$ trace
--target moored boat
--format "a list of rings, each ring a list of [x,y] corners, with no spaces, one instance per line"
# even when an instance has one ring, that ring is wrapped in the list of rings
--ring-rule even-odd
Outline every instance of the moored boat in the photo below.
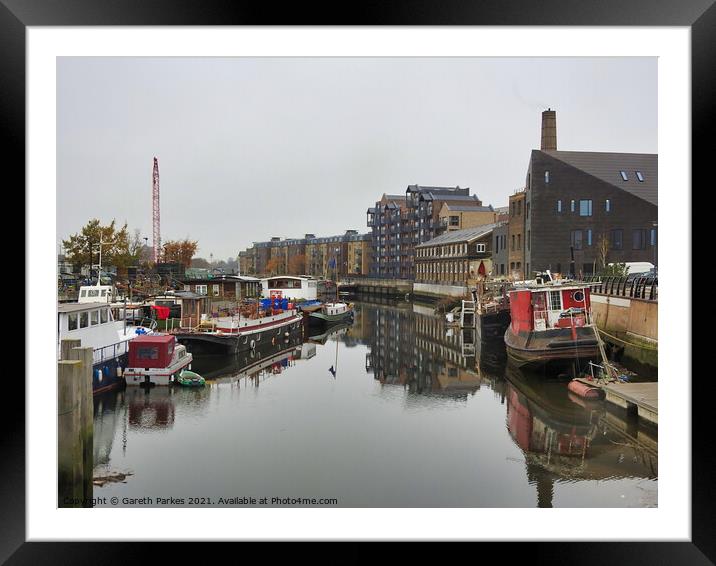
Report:
[[[181,371],[190,367],[193,358],[191,353],[188,353],[185,346],[177,343],[174,335],[164,334],[152,334],[138,337],[130,341],[128,366],[123,374],[127,385],[168,385],[176,380]]]
[[[236,353],[240,351],[253,350],[265,342],[275,343],[289,336],[292,332],[301,330],[303,317],[287,300],[280,301],[264,299],[261,305],[257,303],[255,312],[243,312],[240,308],[238,315],[218,317],[206,320],[196,327],[179,329],[172,332],[180,343],[186,345],[191,351],[203,349],[225,353]]]
[[[527,282],[509,292],[511,322],[504,335],[509,360],[519,367],[567,367],[600,358],[597,330],[592,321],[590,304],[589,285],[571,281]]]
[[[93,347],[93,372],[92,381],[93,395],[125,385],[122,369],[126,368],[130,341],[140,335],[153,333],[156,324],[153,320],[133,326],[125,320],[115,320],[111,304],[112,287],[108,285],[81,286],[77,303],[58,303],[58,358],[61,353],[61,343],[63,339],[79,340],[82,347]]]
[[[333,302],[331,303],[324,303],[320,308],[309,313],[309,321],[326,324],[348,321],[353,317],[353,305],[349,303],[339,302]]]
[[[192,371],[186,370],[182,370],[178,376],[177,383],[182,386],[189,387],[200,387],[205,385],[205,379],[200,375]]]

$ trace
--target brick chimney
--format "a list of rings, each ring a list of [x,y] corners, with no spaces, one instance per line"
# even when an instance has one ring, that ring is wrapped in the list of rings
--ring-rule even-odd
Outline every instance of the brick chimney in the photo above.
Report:
[[[541,151],[557,151],[556,112],[548,108],[548,110],[542,112],[541,146]]]

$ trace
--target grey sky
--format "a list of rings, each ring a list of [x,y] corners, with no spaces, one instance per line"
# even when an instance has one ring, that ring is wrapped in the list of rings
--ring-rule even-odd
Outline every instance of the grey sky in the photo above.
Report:
[[[78,231],[93,216],[107,223],[114,218],[151,239],[151,189],[152,157],[159,157],[162,240],[189,237],[199,241],[198,256],[225,260],[251,244],[274,236],[333,235],[352,229],[367,232],[365,211],[384,193],[403,193],[409,184],[470,187],[486,204],[505,206],[510,193],[523,185],[531,148],[539,148],[542,109],[556,109],[558,149],[571,150],[657,153],[657,58],[101,58],[57,58],[57,230],[60,239]]]

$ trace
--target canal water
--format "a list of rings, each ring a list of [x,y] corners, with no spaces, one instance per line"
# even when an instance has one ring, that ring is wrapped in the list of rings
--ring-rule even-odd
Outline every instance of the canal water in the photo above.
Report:
[[[298,336],[240,356],[196,356],[192,368],[208,378],[205,388],[132,387],[95,398],[95,477],[129,473],[124,481],[94,486],[94,498],[117,498],[118,506],[195,506],[450,507],[656,507],[658,467],[656,429],[636,422],[635,418],[606,409],[604,402],[587,402],[568,393],[565,383],[519,372],[505,362],[504,345],[475,343],[472,333],[449,328],[429,307],[407,302],[384,304],[357,302],[354,324],[322,336]]]

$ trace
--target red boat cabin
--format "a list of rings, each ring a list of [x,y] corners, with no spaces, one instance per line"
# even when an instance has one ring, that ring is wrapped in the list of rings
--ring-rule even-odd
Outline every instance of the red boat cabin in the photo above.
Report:
[[[590,322],[590,302],[589,287],[570,285],[563,287],[555,286],[519,289],[510,292],[511,321],[512,333],[540,331],[556,328],[562,328],[581,327]]]
[[[170,366],[175,347],[175,337],[172,335],[144,335],[132,339],[129,343],[129,354],[128,367],[139,368],[164,368]]]

